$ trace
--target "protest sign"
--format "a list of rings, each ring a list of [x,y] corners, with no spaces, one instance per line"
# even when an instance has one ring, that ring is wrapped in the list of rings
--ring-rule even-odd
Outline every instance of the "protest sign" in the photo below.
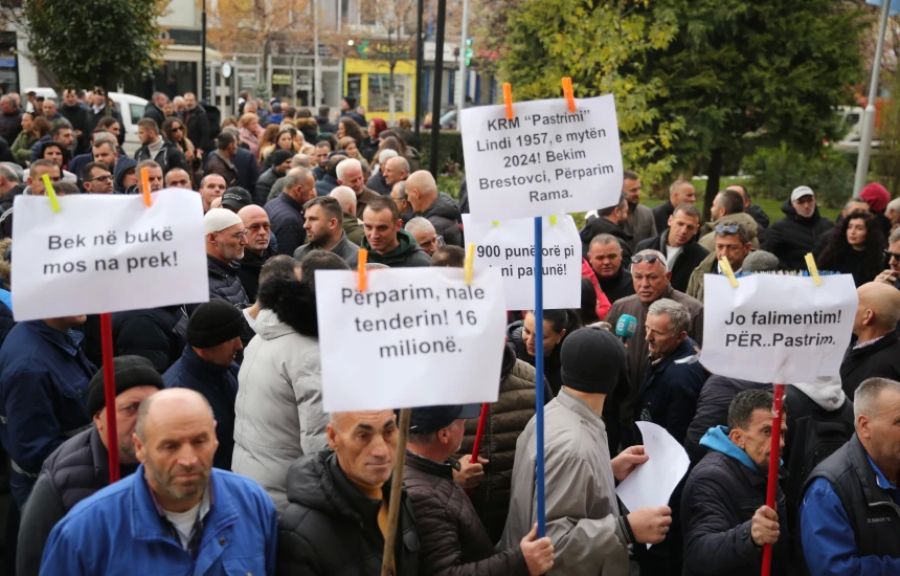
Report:
[[[858,300],[854,282],[850,275],[823,276],[821,285],[817,287],[809,277],[759,274],[739,278],[739,286],[733,289],[724,276],[706,274],[704,278],[704,338],[700,361],[713,374],[759,382],[786,383],[814,383],[837,377],[844,353],[849,343]]]
[[[59,197],[60,212],[54,214],[47,196],[17,196],[14,203],[12,266],[12,293],[14,317],[16,321],[147,308],[208,301],[208,282],[200,197],[195,191],[168,189],[153,194],[153,204],[148,208],[140,195],[112,195],[88,194]]]
[[[506,304],[509,310],[531,310],[535,306],[534,224],[532,219],[521,219],[497,221],[474,221],[469,215],[463,214],[463,221],[467,242],[475,243],[476,248],[474,264],[476,270],[491,268],[499,270],[503,282]],[[572,216],[562,215],[551,222],[549,218],[542,221],[543,249],[542,271],[544,286],[543,309],[581,308],[581,241]]]
[[[506,324],[505,307],[499,271],[488,269],[475,273],[471,286],[464,284],[464,270],[451,268],[370,269],[366,291],[359,292],[356,272],[319,270],[316,274],[316,295],[323,384],[323,407],[328,412],[467,403],[493,402],[497,400]]]
[[[611,95],[577,100],[577,112],[569,113],[565,99],[541,100],[514,103],[515,118],[506,119],[504,106],[482,106],[461,110],[461,124],[468,196],[472,215],[475,220],[531,217],[598,209],[617,203],[622,190],[623,172],[614,99]]]

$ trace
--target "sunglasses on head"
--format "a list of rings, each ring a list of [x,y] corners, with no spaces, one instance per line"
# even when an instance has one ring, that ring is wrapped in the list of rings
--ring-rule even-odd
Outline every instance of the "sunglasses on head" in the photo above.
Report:
[[[718,234],[733,235],[738,233],[740,229],[739,224],[735,223],[724,223],[720,224],[717,224],[714,228],[715,233]]]
[[[636,264],[643,262],[653,264],[661,260],[658,255],[652,254],[645,254],[643,255],[635,255],[631,257],[631,263]]]

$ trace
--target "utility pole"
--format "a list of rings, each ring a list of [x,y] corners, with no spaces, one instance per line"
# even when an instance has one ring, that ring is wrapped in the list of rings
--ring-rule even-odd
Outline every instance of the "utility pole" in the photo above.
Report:
[[[469,0],[463,0],[463,5],[460,46],[459,51],[459,80],[456,88],[457,112],[457,126],[459,126],[460,114],[465,105],[465,101],[467,94],[466,86],[468,73],[466,64],[468,49],[468,37],[467,33],[468,25],[468,14]]]
[[[433,101],[432,108],[431,141],[429,156],[431,173],[437,178],[439,167],[438,158],[442,90],[443,60],[446,17],[446,0],[438,0],[437,24],[435,54]]]

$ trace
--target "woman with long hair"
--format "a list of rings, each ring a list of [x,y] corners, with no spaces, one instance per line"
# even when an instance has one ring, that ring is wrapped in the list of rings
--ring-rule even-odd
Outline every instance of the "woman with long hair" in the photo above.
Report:
[[[266,157],[274,150],[277,137],[280,131],[280,127],[276,124],[269,124],[263,131],[262,135],[259,140],[258,157],[257,159],[259,164],[262,165]]]
[[[302,134],[295,128],[282,125],[273,139],[272,143],[264,148],[261,145],[260,152],[260,163],[263,169],[268,169],[271,165],[270,159],[271,153],[277,150],[283,150],[289,152],[293,155],[297,154],[300,149],[296,142],[297,137],[302,138]]]
[[[196,174],[201,167],[201,159],[202,151],[197,149],[191,141],[187,132],[187,125],[179,117],[169,117],[164,122],[162,127],[163,137],[167,140],[176,144],[184,156],[191,170],[193,179],[196,181]]]
[[[363,134],[361,128],[355,121],[350,118],[345,116],[345,117],[340,118],[338,124],[335,136],[339,139],[349,136],[355,140],[358,146],[363,139]]]
[[[12,144],[11,151],[18,163],[24,167],[27,166],[31,158],[31,150],[35,142],[50,132],[51,127],[49,122],[42,116],[36,116],[31,113],[25,112],[22,116],[21,124],[22,130]]]
[[[869,212],[853,212],[841,221],[839,226],[835,227],[819,254],[817,263],[821,269],[852,274],[856,287],[873,280],[883,268],[883,251],[886,245],[883,233],[875,218]]]
[[[369,165],[367,160],[361,154],[356,140],[349,136],[344,137],[339,139],[337,152],[345,154],[347,157],[357,159],[362,165],[364,177],[368,178],[369,172]]]

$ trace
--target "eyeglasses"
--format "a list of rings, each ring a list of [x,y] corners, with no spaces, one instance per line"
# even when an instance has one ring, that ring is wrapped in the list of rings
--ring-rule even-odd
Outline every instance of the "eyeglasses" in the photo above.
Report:
[[[723,223],[721,224],[717,224],[714,228],[715,233],[719,235],[733,235],[738,234],[742,227],[737,223]]]
[[[239,240],[247,236],[248,234],[247,230],[244,230],[237,232],[230,235],[233,239]]]
[[[884,255],[889,259],[895,259],[899,261],[900,261],[900,253],[892,252],[888,249],[884,250]]]
[[[653,264],[661,260],[658,255],[652,254],[645,254],[643,255],[635,255],[631,257],[631,262],[634,264],[638,264],[642,262]]]
[[[92,178],[90,178],[86,181],[94,181],[107,182],[112,181],[113,177],[112,176],[108,174],[104,174],[104,175],[97,176]]]
[[[428,247],[433,245],[436,247],[440,247],[444,246],[444,241],[442,236],[435,236],[431,238],[420,243],[420,247]]]

